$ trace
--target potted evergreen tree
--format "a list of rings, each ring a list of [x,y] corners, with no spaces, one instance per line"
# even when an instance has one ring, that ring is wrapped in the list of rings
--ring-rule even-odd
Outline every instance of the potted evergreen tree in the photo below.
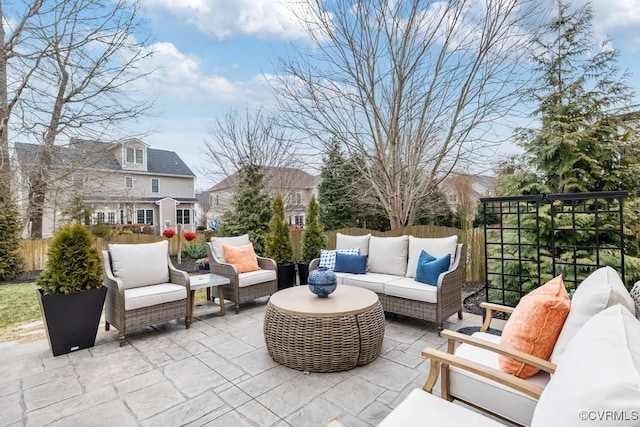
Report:
[[[319,219],[319,206],[314,195],[307,206],[307,214],[305,228],[303,233],[302,248],[302,261],[297,262],[299,283],[301,285],[306,285],[309,271],[309,263],[314,259],[320,257],[321,249],[325,248],[326,240],[322,224]]]
[[[54,237],[48,252],[48,259],[43,271],[38,277],[36,282],[38,286],[37,293],[51,350],[55,356],[90,347],[94,344],[107,290],[103,285],[103,271],[101,258],[91,233],[86,226],[76,223],[63,227]]]
[[[281,194],[277,193],[272,203],[272,217],[269,226],[269,231],[266,237],[266,243],[265,252],[267,257],[274,259],[277,265],[278,290],[282,289],[292,287],[295,281],[295,264],[292,260],[293,256],[293,248],[288,224],[285,219],[284,205]]]

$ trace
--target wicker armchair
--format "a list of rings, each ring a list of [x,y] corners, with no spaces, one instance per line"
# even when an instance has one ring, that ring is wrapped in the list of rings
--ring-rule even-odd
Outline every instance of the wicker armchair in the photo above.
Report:
[[[222,250],[222,245],[233,246],[242,246],[249,243],[248,235],[244,235],[235,237],[212,237],[210,242],[206,245],[211,273],[225,277],[231,280],[229,284],[223,286],[223,291],[226,299],[234,303],[235,313],[239,312],[240,304],[262,297],[271,295],[277,291],[277,266],[273,259],[257,256],[257,260],[260,270],[242,273],[238,273],[237,269],[234,265],[227,263]]]
[[[184,317],[186,328],[190,327],[189,315],[190,299],[190,285],[188,273],[174,268],[168,254],[168,241],[162,241],[157,243],[133,245],[109,245],[109,251],[102,251],[104,270],[104,285],[108,288],[105,305],[105,329],[109,330],[111,325],[118,329],[120,346],[124,346],[126,333],[131,330]]]

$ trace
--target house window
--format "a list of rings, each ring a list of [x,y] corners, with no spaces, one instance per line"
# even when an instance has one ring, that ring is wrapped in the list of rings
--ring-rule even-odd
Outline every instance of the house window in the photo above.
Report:
[[[450,194],[449,197],[449,202],[452,203],[457,203],[457,195],[455,194]]]
[[[105,212],[99,211],[97,212],[96,213],[96,220],[98,224],[103,223],[105,223]]]
[[[126,162],[129,163],[133,163],[142,164],[143,162],[143,150],[141,149],[135,149],[127,146],[126,151]]]
[[[107,223],[110,224],[114,224],[116,223],[115,218],[116,220],[116,213],[113,211],[109,211],[111,212],[107,212]]]
[[[185,225],[190,224],[190,210],[188,209],[177,209],[176,212],[176,223]]]
[[[72,175],[72,184],[75,189],[83,188],[84,184],[84,174],[77,173]]]
[[[133,187],[133,178],[131,177],[125,177],[125,188],[128,189],[132,189]]]
[[[296,205],[301,205],[302,203],[302,198],[301,193],[297,192],[293,194],[293,204]]]
[[[295,215],[294,218],[294,225],[302,227],[304,226],[304,215]]]
[[[142,210],[137,210],[137,223],[141,224],[145,224],[154,225],[154,211],[151,209],[144,210],[140,209]]]
[[[152,178],[151,181],[151,192],[154,193],[159,193],[159,179],[155,178]]]

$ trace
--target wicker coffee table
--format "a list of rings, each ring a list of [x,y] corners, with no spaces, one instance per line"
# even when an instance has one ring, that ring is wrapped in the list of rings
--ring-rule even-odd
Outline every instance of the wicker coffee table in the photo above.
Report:
[[[275,361],[291,368],[303,371],[320,372],[331,372],[348,370],[360,365],[364,365],[374,360],[379,353],[384,335],[384,327],[385,321],[383,309],[376,294],[366,289],[350,286],[341,285],[327,298],[319,298],[309,290],[307,286],[297,286],[279,291],[271,296],[266,309],[264,324],[265,341],[269,353]]]

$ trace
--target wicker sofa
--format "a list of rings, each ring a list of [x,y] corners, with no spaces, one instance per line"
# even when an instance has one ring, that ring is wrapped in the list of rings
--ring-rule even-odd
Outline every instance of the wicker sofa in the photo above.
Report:
[[[596,271],[579,286],[573,299],[571,309],[549,361],[503,346],[493,337],[488,341],[486,333],[470,337],[444,330],[443,335],[449,339],[448,352],[425,347],[421,355],[430,359],[430,372],[423,389],[414,389],[378,426],[384,427],[422,425],[427,416],[432,425],[464,426],[504,426],[503,420],[531,427],[601,425],[638,424],[640,395],[640,321],[636,318],[634,302],[609,267]],[[502,372],[497,364],[497,354],[501,354],[541,368],[544,381],[534,377],[524,379]],[[493,416],[488,417],[447,400],[460,400]],[[442,399],[431,394],[440,375]],[[475,394],[474,399],[461,399],[459,392],[463,390]],[[466,375],[471,381],[462,381],[456,376]],[[454,351],[456,342],[463,342]],[[487,319],[492,317],[489,309]]]
[[[376,237],[369,234],[362,236],[353,236],[337,233],[336,240],[336,251],[351,251],[356,248],[359,255],[368,255],[366,272],[362,274],[336,272],[338,284],[364,287],[378,294],[384,311],[434,322],[441,331],[443,323],[447,318],[456,313],[462,319],[462,298],[461,294],[464,280],[464,245],[457,243],[457,236],[442,238],[418,238],[411,236],[389,237]],[[448,271],[440,274],[433,286],[415,280],[416,269],[420,255],[423,250],[437,258],[450,253],[451,259]],[[310,264],[310,272],[322,266],[321,259],[314,259]]]

